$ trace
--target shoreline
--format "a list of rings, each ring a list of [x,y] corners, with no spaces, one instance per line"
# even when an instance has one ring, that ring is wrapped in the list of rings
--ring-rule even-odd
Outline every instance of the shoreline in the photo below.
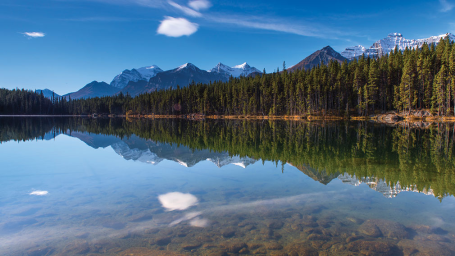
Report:
[[[386,114],[382,114],[366,116],[354,116],[348,117],[332,115],[298,115],[268,116],[246,115],[207,115],[198,114],[176,115],[153,115],[155,114],[147,115],[114,115],[98,114],[86,115],[0,115],[0,117],[76,117],[99,118],[121,118],[132,119],[130,118],[139,119],[176,119],[199,120],[209,119],[218,120],[274,120],[297,121],[370,121],[378,123],[390,124],[407,123],[432,123],[434,122],[455,123],[455,116],[420,116],[391,113]]]

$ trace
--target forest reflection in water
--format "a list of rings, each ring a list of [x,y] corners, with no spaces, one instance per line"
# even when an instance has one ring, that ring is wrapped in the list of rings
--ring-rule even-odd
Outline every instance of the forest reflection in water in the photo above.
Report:
[[[0,125],[0,142],[12,140],[22,141],[38,139],[48,139],[62,133],[77,137],[90,146],[95,148],[111,146],[119,154],[126,158],[156,164],[165,159],[177,161],[190,167],[203,160],[211,160],[220,167],[226,163],[234,163],[243,167],[256,161],[272,161],[282,165],[287,163],[294,166],[314,179],[326,184],[336,177],[347,183],[354,185],[365,183],[380,190],[390,186],[389,196],[393,197],[400,191],[416,191],[434,195],[440,198],[455,193],[454,123],[436,123],[423,128],[412,128],[404,126],[392,127],[386,125],[363,122],[314,122],[292,121],[248,121],[244,120],[192,121],[181,119],[136,120],[128,121],[124,119],[51,118],[2,118]]]
[[[271,255],[416,255],[452,255],[455,251],[455,234],[453,210],[454,174],[453,146],[454,141],[453,124],[433,124],[420,129],[407,126],[390,127],[385,125],[363,122],[249,121],[244,120],[192,121],[180,119],[137,120],[73,118],[0,118],[0,147],[12,147],[9,141],[28,141],[17,145],[18,150],[30,146],[33,140],[56,141],[42,145],[43,152],[55,152],[54,143],[64,148],[68,138],[75,139],[96,150],[96,162],[107,169],[95,172],[83,164],[66,167],[89,175],[75,174],[44,186],[32,186],[47,170],[21,176],[3,172],[3,195],[12,194],[8,189],[22,186],[30,190],[20,196],[0,198],[0,228],[1,252],[14,255],[71,255],[75,254],[144,255],[227,255],[248,254]],[[106,158],[102,149],[113,149],[118,159]],[[153,166],[157,173],[135,171],[141,166]],[[4,157],[1,162],[15,170],[13,160]],[[108,169],[124,163],[124,168]],[[177,164],[186,171],[175,169]],[[56,190],[66,191],[57,196]],[[397,195],[404,191],[416,192]]]

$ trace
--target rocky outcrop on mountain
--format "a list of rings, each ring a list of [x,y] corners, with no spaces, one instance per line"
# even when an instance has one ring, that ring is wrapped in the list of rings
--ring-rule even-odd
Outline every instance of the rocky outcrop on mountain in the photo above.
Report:
[[[127,86],[129,82],[146,81],[148,81],[157,74],[164,71],[157,66],[155,65],[151,65],[153,66],[143,67],[141,68],[128,70],[128,69],[125,70],[120,74],[115,77],[110,84],[110,85],[119,89],[119,90],[122,89]]]

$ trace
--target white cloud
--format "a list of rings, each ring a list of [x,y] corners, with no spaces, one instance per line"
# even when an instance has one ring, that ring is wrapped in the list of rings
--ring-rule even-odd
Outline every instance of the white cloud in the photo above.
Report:
[[[186,194],[178,192],[171,192],[166,194],[160,195],[159,194],[158,199],[164,208],[165,208],[169,211],[180,210],[184,210],[188,208],[197,204],[198,202],[198,198],[193,195],[188,193]]]
[[[442,5],[442,9],[439,11],[444,12],[448,12],[452,10],[455,6],[454,4],[447,2],[447,0],[439,0],[440,4]]]
[[[209,1],[205,0],[192,0],[190,1],[189,1],[188,5],[195,10],[199,11],[200,10],[204,10],[210,8],[212,5]]]
[[[41,32],[23,32],[25,33],[21,33],[29,38],[40,38],[45,36],[45,34]]]
[[[32,192],[28,195],[30,195],[43,196],[48,194],[48,191],[43,191],[37,190]]]
[[[189,22],[189,21],[183,18],[164,17],[166,18],[161,22],[161,23],[157,30],[157,34],[162,34],[170,37],[174,37],[189,36],[197,31],[199,26],[198,24]]]
[[[172,1],[168,1],[169,4],[177,9],[181,10],[181,11],[190,16],[195,17],[201,17],[202,15],[201,13],[196,11],[192,9],[178,4]]]

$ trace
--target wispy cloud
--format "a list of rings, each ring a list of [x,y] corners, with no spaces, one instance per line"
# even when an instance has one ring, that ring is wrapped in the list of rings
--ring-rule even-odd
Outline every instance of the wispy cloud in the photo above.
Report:
[[[40,38],[45,36],[46,35],[42,32],[26,32],[22,33],[22,34],[29,38]]]
[[[345,30],[341,31],[321,25],[317,23],[312,23],[300,20],[292,20],[288,18],[273,17],[267,16],[245,16],[233,14],[219,13],[201,13],[202,10],[208,10],[213,4],[208,0],[189,0],[188,6],[182,5],[172,0],[88,0],[108,3],[113,4],[131,4],[160,9],[167,10],[175,9],[182,12],[186,15],[193,17],[201,18],[206,21],[204,25],[211,25],[215,23],[269,31],[280,32],[304,36],[322,38],[339,39],[339,36],[345,36],[349,34]],[[182,18],[177,18],[167,17],[161,23],[157,30],[158,34],[163,34],[168,36],[179,37],[185,35],[190,35],[194,33],[198,30],[199,25]]]
[[[440,3],[442,7],[440,10],[442,12],[448,12],[452,10],[455,6],[455,4],[450,3],[446,0],[439,0]]]
[[[62,19],[65,21],[85,22],[92,22],[90,21],[99,22],[119,22],[130,21],[131,19],[124,18],[118,17],[110,17],[96,16],[94,17],[88,17],[72,18]]]
[[[195,10],[199,11],[200,10],[205,10],[211,7],[212,5],[209,1],[205,0],[192,0],[190,1],[189,1],[188,5]]]
[[[241,27],[280,32],[299,35],[303,36],[323,38],[337,38],[340,32],[327,28],[323,28],[317,24],[302,24],[301,22],[279,19],[259,17],[258,16],[254,17],[226,16],[220,14],[216,15],[207,16],[206,19],[212,22],[220,23],[225,24],[236,25]]]
[[[138,5],[146,7],[155,8],[163,8],[167,5],[166,0],[87,0],[85,1],[100,2],[111,4],[126,5]]]
[[[166,18],[162,21],[157,30],[157,33],[165,35],[169,37],[174,37],[189,36],[194,33],[198,30],[199,25],[195,23],[192,23],[186,19],[183,18],[165,17]]]
[[[185,6],[180,5],[172,1],[168,1],[169,4],[177,9],[182,11],[183,12],[187,15],[194,17],[201,17],[202,15],[201,13]]]

